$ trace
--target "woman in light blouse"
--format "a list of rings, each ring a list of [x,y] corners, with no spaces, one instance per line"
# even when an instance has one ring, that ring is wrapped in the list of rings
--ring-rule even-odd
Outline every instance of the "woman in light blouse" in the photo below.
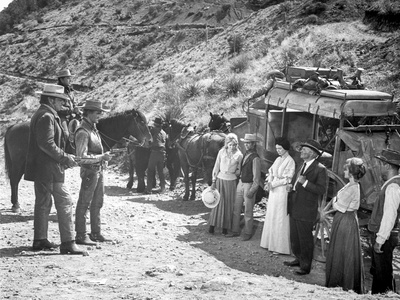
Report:
[[[326,287],[341,287],[345,290],[352,290],[358,293],[364,293],[364,275],[358,219],[357,216],[357,211],[360,205],[360,190],[359,181],[364,175],[366,170],[361,158],[351,158],[346,160],[344,168],[344,177],[349,179],[349,182],[338,192],[336,197],[332,199],[333,210],[336,211],[332,225],[330,242],[327,255],[326,268]]]
[[[226,235],[231,228],[232,224],[232,217],[236,191],[237,177],[239,173],[239,168],[243,155],[238,148],[238,137],[233,133],[229,133],[225,140],[225,146],[219,151],[212,173],[212,189],[217,189],[220,194],[220,201],[218,205],[211,210],[210,216],[208,221],[209,229],[209,233],[214,234],[215,227],[222,228],[222,234]]]

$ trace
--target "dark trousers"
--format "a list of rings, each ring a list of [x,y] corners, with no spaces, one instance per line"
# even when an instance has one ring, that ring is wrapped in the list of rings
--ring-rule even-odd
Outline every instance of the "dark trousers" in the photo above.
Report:
[[[313,229],[313,222],[302,221],[294,219],[290,216],[290,231],[291,245],[292,251],[298,261],[299,261],[301,269],[309,273],[311,270],[312,261],[313,257],[314,243],[312,231]]]
[[[103,205],[104,197],[104,189],[103,172],[84,168],[82,166],[81,171],[81,179],[82,177],[81,187],[77,204],[76,209],[75,229],[78,234],[86,234],[86,215],[89,209],[90,211],[90,215],[91,233],[101,233],[101,228],[100,211]]]
[[[49,216],[52,205],[52,197],[54,198],[54,202],[57,212],[58,221],[61,240],[61,242],[67,242],[73,240],[73,221],[72,217],[73,211],[73,204],[70,196],[63,183],[50,183],[38,182],[34,181],[35,196],[34,219],[34,240],[38,240],[47,239],[48,235],[48,226]]]
[[[380,254],[377,253],[372,249],[372,260],[370,272],[373,276],[372,286],[371,290],[372,294],[385,293],[389,291],[396,292],[396,288],[394,279],[393,274],[393,268],[392,264],[393,258],[393,249],[397,246],[398,242],[398,234],[397,232],[390,235],[389,239],[382,245],[381,250],[384,252]],[[375,234],[371,239],[371,243],[372,247],[375,243]]]
[[[165,180],[163,171],[164,167],[165,156],[165,152],[161,151],[151,151],[151,152],[148,165],[147,176],[147,188],[150,193],[155,184],[154,180],[156,169],[160,180],[160,187],[165,190]]]

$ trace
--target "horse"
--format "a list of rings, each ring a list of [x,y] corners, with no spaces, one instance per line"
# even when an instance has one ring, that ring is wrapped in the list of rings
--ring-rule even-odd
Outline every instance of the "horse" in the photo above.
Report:
[[[19,212],[18,190],[18,186],[23,174],[24,174],[28,147],[30,121],[13,125],[8,128],[5,134],[4,143],[5,167],[11,186],[11,194],[12,212]],[[115,115],[100,119],[97,125],[102,141],[103,146],[105,151],[109,151],[120,139],[131,135],[141,142],[143,142],[147,139],[151,139],[151,135],[147,123],[146,117],[139,111],[132,109]]]
[[[230,122],[223,114],[225,113],[218,114],[214,114],[210,112],[210,120],[208,126],[211,132],[212,131],[221,131],[224,133],[229,133],[230,131]]]
[[[127,184],[127,188],[130,189],[132,188],[134,180],[134,174],[136,170],[136,173],[138,182],[136,191],[140,193],[144,192],[146,188],[145,180],[146,172],[150,156],[150,149],[148,144],[140,146],[136,141],[134,141],[127,144],[129,167],[129,179]],[[173,145],[170,144],[167,138],[166,149],[166,165],[169,173],[170,181],[169,189],[172,191],[175,189],[177,179],[180,173],[180,165],[178,153],[177,148]],[[167,126],[163,125],[163,130],[167,130]],[[154,179],[153,182],[157,182]]]
[[[224,146],[226,134],[219,132],[211,132],[200,134],[188,129],[189,126],[173,118],[169,123],[169,128],[167,133],[172,144],[175,144],[178,150],[179,159],[184,177],[185,187],[185,193],[183,199],[185,201],[189,200],[189,172],[192,168],[192,189],[190,197],[190,200],[195,200],[196,196],[195,186],[197,178],[197,169],[202,168],[204,172],[204,178],[208,185],[211,185],[212,175],[212,170],[216,160],[218,152]]]

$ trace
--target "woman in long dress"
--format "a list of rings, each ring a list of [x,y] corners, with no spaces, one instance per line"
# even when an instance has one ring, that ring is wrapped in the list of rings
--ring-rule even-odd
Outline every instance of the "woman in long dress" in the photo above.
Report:
[[[341,287],[345,290],[352,290],[358,293],[364,293],[364,278],[363,263],[357,211],[360,205],[360,192],[359,179],[363,177],[366,171],[362,159],[358,158],[351,158],[346,161],[344,168],[344,177],[349,179],[349,183],[342,188],[332,202],[333,210],[336,211],[332,225],[331,234],[326,264],[326,287]]]
[[[290,144],[285,138],[277,138],[275,143],[276,145],[276,150],[279,155],[269,170],[269,174],[265,188],[269,193],[267,208],[261,239],[260,246],[267,249],[272,252],[283,254],[291,254],[290,237],[289,217],[287,213],[287,199],[288,193],[285,186],[292,181],[291,180],[295,172],[295,162],[288,152],[290,148]]]
[[[225,146],[219,151],[212,173],[212,189],[217,189],[220,194],[220,203],[214,208],[211,211],[208,222],[209,228],[209,233],[214,234],[215,227],[222,228],[222,234],[226,235],[232,226],[232,218],[235,198],[236,196],[236,191],[237,177],[239,173],[239,168],[243,155],[238,148],[238,137],[233,133],[229,133],[225,140]]]

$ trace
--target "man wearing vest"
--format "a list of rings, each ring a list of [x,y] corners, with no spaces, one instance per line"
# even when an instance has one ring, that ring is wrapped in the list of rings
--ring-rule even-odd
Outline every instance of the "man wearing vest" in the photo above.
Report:
[[[232,224],[232,233],[226,236],[231,237],[239,236],[240,228],[240,217],[242,209],[244,203],[245,208],[244,213],[244,219],[245,223],[244,228],[244,233],[241,240],[246,241],[252,238],[253,232],[253,209],[255,202],[256,193],[260,182],[261,172],[261,164],[259,156],[257,153],[256,148],[257,139],[256,134],[245,134],[245,138],[240,140],[244,142],[246,152],[240,166],[240,177],[236,192]]]
[[[296,176],[293,177],[293,189],[288,196],[288,212],[290,216],[290,232],[291,246],[293,254],[296,258],[292,261],[285,261],[284,264],[291,267],[296,266],[301,268],[294,273],[298,275],[305,275],[310,273],[312,264],[314,245],[313,235],[312,231],[317,217],[318,207],[318,202],[326,191],[327,169],[316,160],[322,153],[320,143],[314,140],[310,139],[301,144],[301,150],[300,157],[305,161]]]
[[[392,262],[393,258],[393,251],[398,243],[400,208],[400,177],[399,173],[400,163],[400,152],[392,150],[383,150],[381,155],[375,156],[383,162],[380,167],[381,175],[385,182],[382,187],[378,199],[375,201],[373,211],[368,226],[369,231],[372,232],[371,243],[373,247],[372,256],[372,262],[370,272],[373,276],[372,286],[371,290],[372,294],[383,293],[390,291],[396,292],[396,288],[394,279]]]
[[[80,126],[75,133],[76,155],[80,158],[81,170],[80,175],[82,179],[78,202],[76,208],[75,224],[76,236],[76,243],[86,245],[95,245],[95,242],[103,242],[107,240],[101,233],[101,228],[100,211],[103,205],[104,193],[103,168],[104,163],[112,159],[109,152],[103,153],[103,148],[100,136],[96,126],[102,113],[110,111],[102,107],[102,102],[88,100],[83,107],[83,119]],[[91,233],[89,238],[86,232],[86,215],[88,210],[90,210],[90,217]]]

